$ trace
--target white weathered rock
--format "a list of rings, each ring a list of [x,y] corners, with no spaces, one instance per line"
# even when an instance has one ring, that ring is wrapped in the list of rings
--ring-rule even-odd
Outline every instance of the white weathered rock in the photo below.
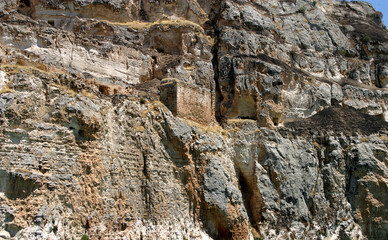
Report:
[[[2,71],[0,71],[0,89],[1,89],[6,86],[7,82],[8,84],[8,79],[6,77],[6,73]]]
[[[1,231],[0,232],[0,239],[11,239],[11,237],[9,233],[9,232],[3,230]]]

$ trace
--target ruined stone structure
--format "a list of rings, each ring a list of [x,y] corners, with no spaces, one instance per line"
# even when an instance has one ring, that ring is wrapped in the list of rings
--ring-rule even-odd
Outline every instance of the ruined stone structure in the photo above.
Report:
[[[388,89],[388,33],[379,13],[369,3],[326,0],[5,0],[0,0],[0,239],[52,240],[89,239],[176,239],[199,240],[222,239],[244,240],[271,239],[340,239],[375,240],[388,239]]]
[[[165,79],[161,81],[160,90],[160,98],[163,103],[168,107],[175,116],[181,117],[193,120],[201,123],[210,124],[215,121],[215,114],[214,109],[212,106],[212,96],[210,91],[201,87],[188,84],[177,79]]]

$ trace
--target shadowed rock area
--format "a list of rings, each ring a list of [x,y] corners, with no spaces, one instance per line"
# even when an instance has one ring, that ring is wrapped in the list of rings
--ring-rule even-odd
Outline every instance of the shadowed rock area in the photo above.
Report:
[[[372,116],[367,114],[361,113],[353,109],[340,107],[330,107],[321,111],[309,118],[298,121],[286,123],[285,126],[301,132],[308,131],[318,131],[331,133],[338,134],[342,133],[349,136],[352,136],[356,134],[369,135],[379,133],[380,131],[383,133],[387,133],[388,127],[388,123],[379,116]]]

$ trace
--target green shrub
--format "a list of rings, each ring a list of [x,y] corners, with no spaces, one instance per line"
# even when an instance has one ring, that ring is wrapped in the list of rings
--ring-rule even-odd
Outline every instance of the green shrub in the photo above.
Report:
[[[301,13],[305,13],[306,11],[306,7],[303,6],[299,8],[297,12]]]
[[[371,41],[371,37],[367,35],[363,37],[363,41],[366,42],[370,42]]]
[[[89,240],[89,239],[88,235],[84,234],[81,238],[81,240]]]
[[[54,235],[55,234],[56,234],[58,230],[58,228],[56,224],[53,228]]]
[[[376,11],[376,15],[381,19],[383,18],[383,13],[379,11]]]

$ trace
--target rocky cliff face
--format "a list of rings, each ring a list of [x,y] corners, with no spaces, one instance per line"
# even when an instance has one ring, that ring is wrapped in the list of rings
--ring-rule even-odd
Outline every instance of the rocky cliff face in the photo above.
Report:
[[[91,239],[386,239],[388,235],[388,104],[388,33],[379,16],[370,4],[363,2],[292,0],[221,0],[213,1],[191,0],[60,0],[2,0],[0,7],[0,239],[80,239],[87,236]]]

